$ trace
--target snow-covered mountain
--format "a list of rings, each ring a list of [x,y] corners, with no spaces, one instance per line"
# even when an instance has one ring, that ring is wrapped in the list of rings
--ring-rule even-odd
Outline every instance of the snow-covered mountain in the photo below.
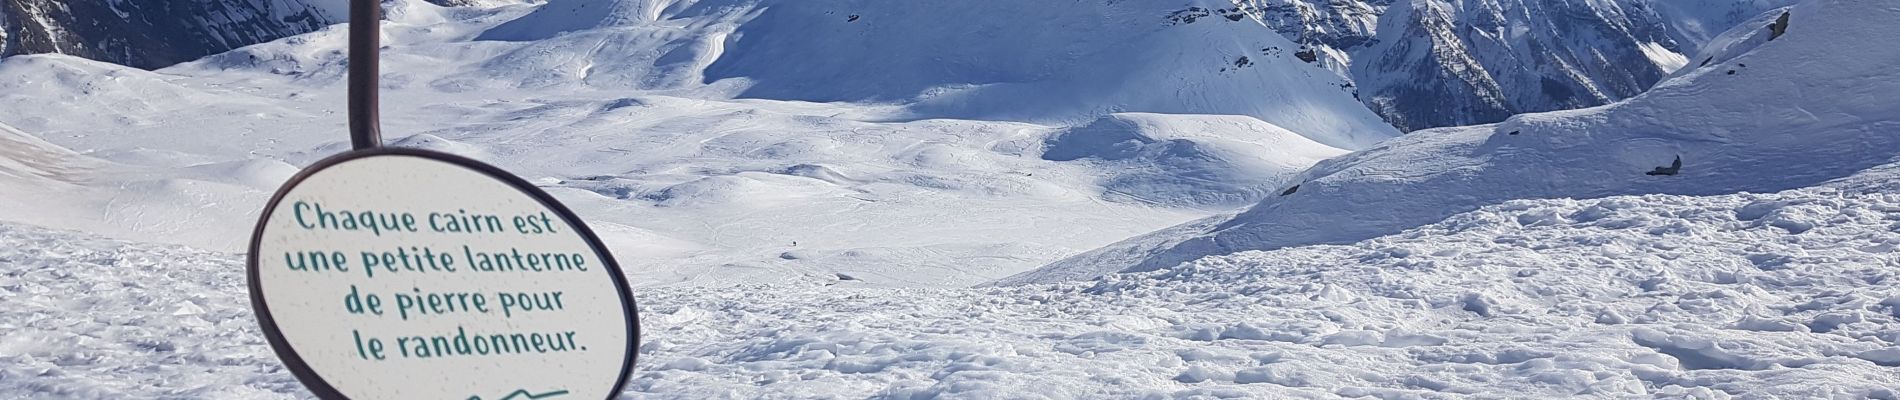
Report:
[[[1686,63],[1684,56],[1695,53],[1707,39],[1741,21],[1793,0],[1622,0],[1600,1],[1528,0],[1477,1],[1403,0],[1249,0],[1239,2],[1236,11],[1253,14],[1299,45],[1296,55],[1351,78],[1362,100],[1392,124],[1406,130],[1497,122],[1516,113],[1559,110],[1601,105],[1638,94]]]
[[[192,0],[170,1],[118,0],[0,0],[0,56],[49,53],[66,54],[140,68],[158,68],[223,52],[240,47],[313,31],[346,20],[345,0]]]
[[[1140,232],[1208,215],[1215,208],[1311,196],[1315,186],[1287,182],[1308,164],[1397,134],[1353,98],[1349,82],[1328,72],[1328,59],[1354,60],[1342,49],[1303,55],[1297,43],[1274,33],[1276,23],[1339,34],[1329,41],[1360,49],[1395,46],[1400,9],[1426,7],[1439,19],[1481,15],[1430,1],[1249,7],[1213,0],[1175,6],[1136,2],[1058,4],[1037,2],[894,4],[876,2],[563,0],[550,3],[483,2],[484,7],[442,7],[419,1],[390,1],[386,26],[386,125],[394,142],[455,152],[503,164],[610,214],[629,251],[655,255],[656,265],[682,266],[660,281],[707,279],[704,268],[775,272],[731,280],[772,279],[782,271],[827,270],[861,277],[889,264],[930,264],[932,285],[961,285],[1012,273]],[[159,168],[143,179],[165,196],[125,191],[125,199],[194,196],[228,223],[190,235],[169,224],[128,225],[115,236],[216,246],[241,227],[248,203],[211,199],[260,197],[281,169],[341,151],[342,29],[325,30],[251,46],[150,73],[54,56],[9,57],[0,64],[0,122],[112,164]],[[1522,3],[1495,3],[1493,23],[1537,22],[1548,28],[1581,29],[1616,21],[1622,39],[1643,21],[1706,27],[1774,2],[1763,0],[1695,8],[1706,3],[1672,3],[1676,9],[1599,1],[1558,14]],[[958,239],[932,241],[863,232],[829,233],[820,240],[805,232],[839,226],[832,218],[854,219],[854,229],[895,229],[926,220]],[[1755,42],[1698,36],[1684,27],[1640,30],[1659,43],[1694,38],[1731,51]],[[1404,224],[1350,224],[1386,233],[1487,203],[1476,200],[1416,214]],[[1616,47],[1630,41],[1560,41],[1571,35],[1536,31],[1523,42]],[[752,226],[754,212],[794,205],[800,209],[766,227]],[[1090,227],[1081,233],[1055,237],[1020,230],[1066,225]],[[230,174],[187,170],[196,165],[230,165]],[[961,204],[984,213],[944,213],[943,204]],[[1075,213],[1039,215],[1054,203]],[[909,272],[870,278],[915,279]]]
[[[1826,0],[1805,3],[1789,12],[1784,26],[1780,14],[1765,15],[1712,40],[1709,48],[1694,59],[1708,61],[1628,101],[1588,109],[1516,116],[1500,124],[1420,131],[1350,155],[1322,162],[1295,179],[1284,191],[1241,213],[1214,217],[1124,241],[1012,278],[1009,283],[1085,278],[1111,272],[1164,269],[1208,255],[1318,244],[1344,244],[1389,234],[1504,200],[1534,198],[1590,198],[1635,193],[1709,194],[1776,191],[1817,185],[1893,161],[1900,149],[1900,105],[1886,100],[1900,95],[1900,49],[1862,47],[1861,40],[1900,36],[1900,6],[1872,0]],[[1564,220],[1590,220],[1596,213],[1547,216]]]
[[[1599,105],[1636,95],[1683,63],[1663,21],[1637,1],[1570,2],[1565,1],[1452,2],[1423,0],[1397,2],[1382,18],[1378,33],[1367,47],[1354,51],[1353,74],[1367,104],[1400,128],[1424,128],[1497,122],[1516,113],[1570,109]]]
[[[530,42],[474,72],[490,79],[508,73],[517,85],[536,86],[544,82],[652,89],[691,87],[705,83],[732,88],[734,97],[827,102],[843,101],[902,104],[907,112],[893,119],[951,118],[1075,124],[1116,112],[1248,115],[1335,147],[1360,148],[1398,133],[1356,102],[1343,79],[1297,60],[1289,50],[1294,45],[1257,22],[1241,24],[1187,23],[1174,14],[1180,7],[1144,2],[947,2],[891,3],[887,2],[570,0],[554,2],[481,34],[475,40]],[[1196,9],[1220,6],[1221,1],[1195,0]]]
[[[1029,2],[986,5],[1022,13],[976,31],[951,20],[902,16],[927,10],[974,17],[983,7],[954,1],[931,5],[843,4],[835,16],[808,2],[571,0],[489,7],[442,7],[419,1],[388,1],[384,43],[383,126],[391,144],[443,150],[486,160],[531,179],[585,214],[643,285],[813,281],[883,286],[964,286],[1007,276],[1089,248],[1259,200],[1312,162],[1398,134],[1355,101],[1333,74],[1286,56],[1266,56],[1259,48],[1287,42],[1256,24],[1254,40],[1211,25],[1174,25],[1155,6],[1131,3],[1089,5],[1099,18],[1065,17],[1057,5]],[[276,181],[272,166],[303,165],[345,150],[342,110],[345,30],[332,27],[149,72],[59,55],[15,56],[0,62],[0,121],[51,143],[138,173],[131,191],[115,180],[49,196],[45,201],[88,211],[163,205],[202,210],[196,224],[178,224],[171,210],[112,215],[144,222],[108,229],[81,211],[31,221],[125,238],[230,249]],[[844,102],[816,102],[772,90],[819,78],[840,82],[830,94],[860,96]],[[863,46],[822,46],[824,40],[783,44],[805,52],[781,52],[753,41],[796,30]],[[948,34],[982,44],[932,44]],[[1044,24],[1058,22],[1078,32],[1047,34]],[[856,60],[864,65],[813,60],[818,55]],[[892,65],[920,70],[885,74]]]

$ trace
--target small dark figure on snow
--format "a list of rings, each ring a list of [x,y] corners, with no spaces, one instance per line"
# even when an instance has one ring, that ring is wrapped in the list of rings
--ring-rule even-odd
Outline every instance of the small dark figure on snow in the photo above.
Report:
[[[1676,156],[1670,167],[1657,167],[1652,171],[1646,173],[1646,175],[1653,176],[1674,176],[1678,174],[1683,164],[1680,156]]]

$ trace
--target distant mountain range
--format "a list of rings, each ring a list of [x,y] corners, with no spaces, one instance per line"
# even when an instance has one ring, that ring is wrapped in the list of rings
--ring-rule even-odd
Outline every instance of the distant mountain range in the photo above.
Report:
[[[1539,0],[1459,1],[1435,0],[1238,0],[1229,8],[1188,5],[1156,19],[1173,24],[1265,24],[1299,46],[1261,51],[1288,54],[1341,75],[1365,105],[1401,131],[1496,122],[1514,114],[1600,105],[1636,95],[1684,64],[1708,38],[1747,18],[1792,2],[1788,0],[1616,0],[1594,1]],[[0,55],[61,53],[146,69],[159,68],[248,45],[309,32],[346,20],[344,0],[208,0],[134,1],[0,0]],[[519,1],[427,0],[442,6],[485,6]],[[558,4],[580,0],[553,0]],[[574,12],[609,12],[580,9]]]

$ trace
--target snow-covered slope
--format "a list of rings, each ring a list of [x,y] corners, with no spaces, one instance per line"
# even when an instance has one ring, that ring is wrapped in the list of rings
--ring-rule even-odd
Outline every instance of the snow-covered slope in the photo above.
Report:
[[[1704,72],[1708,66],[1720,63],[1726,63],[1733,59],[1746,55],[1754,49],[1780,36],[1791,22],[1792,13],[1784,9],[1779,11],[1760,14],[1743,22],[1740,27],[1714,36],[1704,45],[1700,52],[1691,55],[1690,61],[1695,68],[1684,68],[1672,74],[1671,78]]]
[[[1334,147],[1361,148],[1395,133],[1356,103],[1341,79],[1298,61],[1288,49],[1295,46],[1258,22],[1230,23],[1184,20],[1176,15],[1188,6],[1147,2],[943,2],[921,3],[784,1],[765,5],[759,16],[738,27],[721,57],[708,68],[708,79],[743,78],[753,82],[742,96],[817,101],[918,99],[911,109],[921,117],[1036,120],[1077,120],[1114,111],[1250,115]],[[1185,1],[1190,7],[1213,8],[1230,5],[1223,1]]]
[[[117,0],[0,0],[0,57],[21,54],[60,53],[142,68],[158,68],[249,45],[312,31],[347,19],[345,0],[189,0],[167,1]]]
[[[641,284],[840,281],[839,274],[873,285],[962,286],[1007,276],[1068,254],[1203,215],[1199,198],[1235,201],[1218,193],[1184,193],[1168,208],[1108,195],[1102,184],[1119,165],[1043,160],[1042,144],[1061,128],[1017,123],[947,120],[877,123],[839,114],[882,112],[853,106],[787,102],[706,100],[627,91],[507,90],[450,95],[424,87],[386,90],[385,129],[393,145],[435,149],[488,160],[537,182],[587,216]],[[341,89],[318,73],[290,78],[263,70],[217,72],[200,77],[140,71],[56,55],[10,57],[0,64],[0,108],[33,112],[0,114],[0,119],[43,139],[116,164],[83,191],[49,197],[41,203],[70,208],[70,213],[19,207],[20,220],[144,241],[163,241],[231,250],[242,243],[267,195],[295,167],[344,150]],[[1262,122],[1205,126],[1190,142],[1230,134],[1237,139],[1210,144],[1227,152],[1229,143],[1271,143]],[[1241,171],[1258,180],[1209,189],[1247,188],[1254,197],[1298,168],[1279,168],[1269,172]],[[423,58],[405,67],[402,56],[390,57],[390,69],[424,74],[437,59]],[[1156,175],[1151,186],[1176,178]]]
[[[1637,193],[1707,194],[1774,191],[1815,185],[1889,162],[1900,150],[1900,104],[1887,100],[1900,96],[1900,49],[1863,47],[1864,39],[1900,36],[1900,5],[1875,0],[1818,0],[1794,7],[1785,35],[1752,48],[1732,47],[1725,50],[1735,55],[1660,84],[1653,90],[1628,101],[1591,109],[1516,116],[1500,124],[1418,132],[1351,155],[1323,162],[1301,175],[1285,195],[1271,197],[1243,213],[1210,218],[1111,245],[1005,281],[1017,283],[1081,278],[1117,271],[1142,271],[1167,268],[1204,256],[1314,244],[1351,243],[1436,221],[1453,214],[1514,198],[1588,198]],[[1763,26],[1742,26],[1737,31],[1761,30]]]
[[[1335,147],[1360,148],[1398,133],[1355,101],[1343,79],[1296,60],[1288,49],[1294,46],[1256,21],[1239,24],[1190,23],[1169,14],[1183,7],[1145,2],[929,2],[923,3],[720,0],[658,2],[643,0],[569,0],[554,2],[480,34],[476,40],[532,42],[482,65],[470,80],[503,79],[527,86],[585,83],[590,86],[674,89],[710,83],[742,98],[830,102],[845,101],[901,104],[906,112],[887,117],[897,119],[945,118],[1083,123],[1112,112],[1140,112],[1249,115]],[[1214,8],[1218,1],[1194,0],[1187,4]]]
[[[87,167],[88,160],[68,150],[44,141],[4,124],[0,124],[0,179],[10,184],[50,184],[69,183],[79,172]]]
[[[1358,398],[1782,398],[1895,399],[1900,392],[1900,269],[1892,220],[1900,195],[1814,188],[1775,194],[1701,197],[1665,195],[1508,202],[1393,235],[1348,246],[1313,246],[1208,258],[1164,272],[1110,276],[1093,282],[980,289],[877,289],[808,285],[639,288],[644,344],[626,394],[638,398]],[[0,223],[0,324],[0,395],[27,398],[105,399],[134,398],[274,399],[299,397],[303,391],[269,352],[249,314],[238,256],[171,247],[112,241],[75,233]],[[1889,173],[1867,179],[1891,182],[1900,176]]]
[[[0,123],[0,194],[0,220],[59,226],[123,238],[229,249],[243,244],[249,230],[237,222],[251,217],[274,188],[295,172],[295,168],[278,161],[248,159],[213,162],[169,152],[145,150],[110,155],[118,163],[74,152]]]

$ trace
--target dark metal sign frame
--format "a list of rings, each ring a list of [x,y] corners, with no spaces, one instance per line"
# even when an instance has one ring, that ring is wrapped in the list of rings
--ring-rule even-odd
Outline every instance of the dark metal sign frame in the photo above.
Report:
[[[628,340],[620,371],[607,399],[612,399],[622,391],[630,376],[637,356],[640,333],[636,303],[623,271],[594,232],[575,214],[551,196],[532,184],[501,169],[471,159],[449,154],[408,148],[376,148],[349,152],[324,159],[298,173],[276,192],[264,210],[253,233],[246,257],[247,275],[251,305],[273,351],[299,381],[321,400],[349,400],[308,365],[283,336],[267,306],[261,280],[259,251],[268,222],[280,203],[290,191],[307,179],[328,168],[358,160],[376,157],[417,157],[446,163],[477,172],[505,184],[535,200],[575,229],[598,258],[603,262],[619,295],[627,323]]]

